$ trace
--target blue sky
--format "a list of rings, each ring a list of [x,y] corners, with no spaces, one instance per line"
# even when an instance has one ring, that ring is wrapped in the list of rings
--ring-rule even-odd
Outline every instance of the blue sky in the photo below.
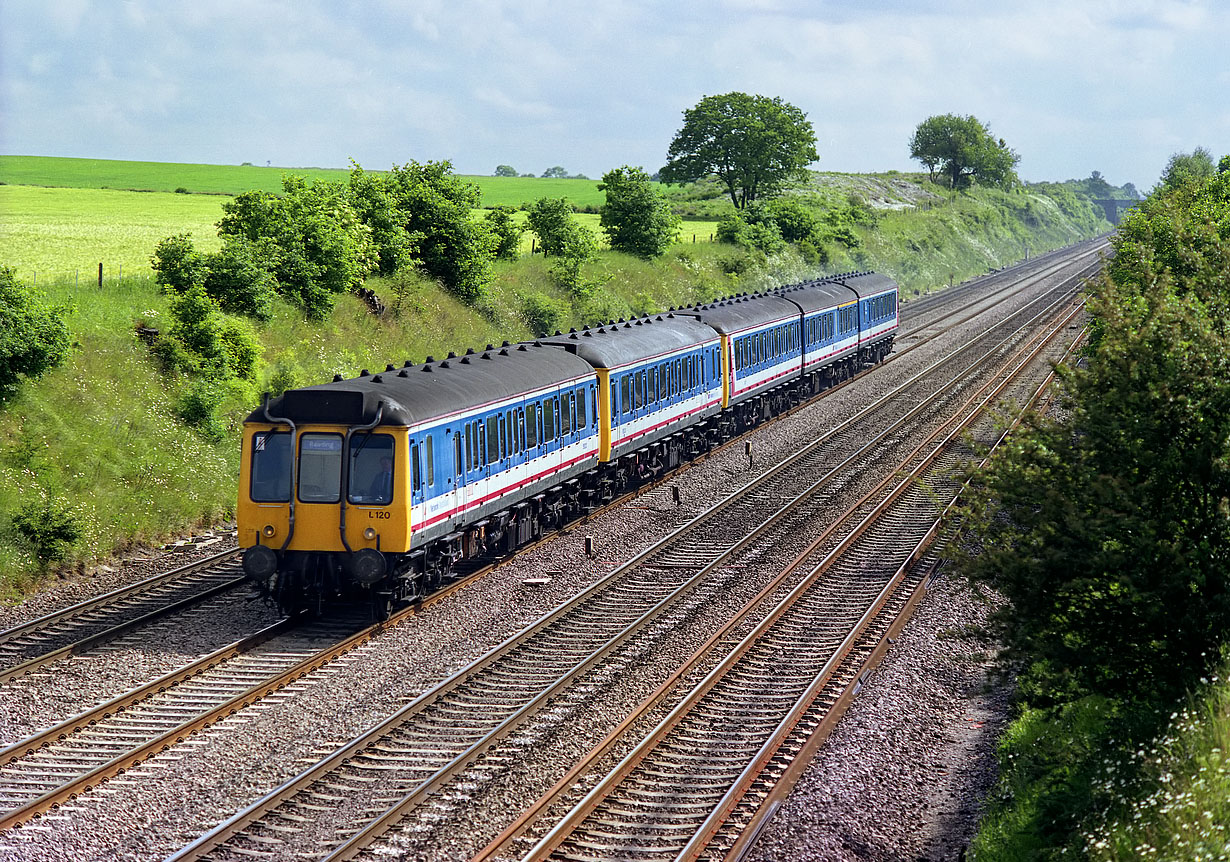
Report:
[[[1230,4],[1220,0],[918,0],[812,0],[711,0],[571,2],[446,0],[337,2],[241,0],[4,0],[0,5],[0,153],[260,165],[345,167],[352,158],[371,170],[415,160],[449,159],[459,173],[491,174],[499,163],[537,174],[555,164],[594,177],[623,164],[660,168],[684,110],[706,95],[737,91],[780,97],[805,111],[818,133],[819,169],[852,172],[920,169],[908,157],[908,139],[920,120],[937,113],[974,114],[1022,156],[1018,171],[1026,180],[1064,180],[1100,171],[1109,181],[1151,188],[1171,154],[1204,145],[1217,157],[1230,151]]]

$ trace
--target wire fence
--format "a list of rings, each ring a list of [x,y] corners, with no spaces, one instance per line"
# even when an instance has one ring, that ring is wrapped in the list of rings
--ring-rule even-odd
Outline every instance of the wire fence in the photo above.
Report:
[[[15,281],[33,289],[41,285],[56,284],[61,285],[70,284],[77,288],[93,286],[101,288],[109,283],[115,284],[125,280],[151,280],[154,276],[149,270],[130,266],[127,276],[123,264],[108,265],[101,261],[97,267],[77,268],[70,270],[41,270],[13,268]]]

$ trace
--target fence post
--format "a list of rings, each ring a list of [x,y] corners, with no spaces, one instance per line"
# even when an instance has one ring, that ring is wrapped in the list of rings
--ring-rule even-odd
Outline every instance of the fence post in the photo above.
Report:
[[[98,287],[102,289],[103,283],[103,264],[101,261],[98,266]]]

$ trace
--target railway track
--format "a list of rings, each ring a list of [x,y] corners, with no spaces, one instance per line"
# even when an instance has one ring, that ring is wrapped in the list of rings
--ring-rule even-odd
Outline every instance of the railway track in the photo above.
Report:
[[[0,633],[0,682],[10,681],[34,669],[69,656],[79,654],[126,633],[238,587],[244,580],[237,550],[228,550],[120,588],[7,630]]]
[[[536,842],[523,858],[582,859],[609,858],[674,859],[727,858],[755,838],[749,826],[799,754],[814,747],[813,737],[834,724],[874,654],[901,625],[938,562],[930,548],[944,522],[934,511],[934,494],[944,494],[949,508],[957,500],[959,464],[974,455],[959,436],[1038,358],[1072,319],[1069,315],[1047,338],[1037,340],[1002,378],[983,387],[965,406],[957,419],[943,427],[913,453],[924,457],[865,497],[878,501],[838,545],[819,560],[808,554],[790,564],[809,567],[809,574],[742,639],[726,646],[725,658]],[[614,733],[531,811],[538,814],[568,795],[580,773],[610,751],[621,738]],[[476,858],[508,855],[514,840],[529,829],[529,819],[523,817]],[[1003,434],[986,421],[981,429],[983,444],[996,444]],[[875,574],[869,573],[867,561],[875,560]],[[663,688],[648,703],[664,698]]]
[[[117,753],[113,750],[109,753],[113,756],[106,763],[87,766],[80,763],[73,767],[62,770],[58,767],[46,769],[47,773],[54,773],[58,770],[72,773],[79,776],[90,776],[80,783],[75,783],[78,779],[74,778],[69,781],[61,781],[59,787],[53,790],[46,790],[36,799],[40,800],[31,808],[25,808],[32,803],[30,797],[20,804],[22,809],[12,808],[10,813],[20,810],[26,811],[11,822],[19,822],[32,816],[35,810],[48,810],[59,804],[84,788],[105,778],[108,769],[113,774],[147,758],[151,753],[162,750],[168,745],[190,733],[195,729],[206,725],[229,713],[225,711],[214,712],[200,708],[198,714],[181,720],[178,725],[166,727],[156,733],[146,733],[143,741],[131,741],[126,752]],[[246,692],[236,688],[226,690],[230,695],[229,703],[233,707],[230,712],[242,707],[244,701],[249,701],[265,696],[272,691],[277,690],[282,686],[276,683],[271,686],[269,681],[277,678],[279,673],[285,673],[285,670],[275,672],[271,670],[264,674],[264,681],[259,685],[250,685]],[[925,324],[930,330],[929,334],[919,339],[919,343],[938,335],[941,327],[945,330],[958,326],[967,321],[969,317],[969,312],[952,311],[942,320],[935,318],[929,319]],[[712,549],[701,549],[698,556],[689,557],[689,552],[679,552],[676,557],[669,558],[659,568],[666,572],[677,571],[679,566],[690,565],[694,567],[699,563],[704,564],[714,552]],[[180,687],[200,674],[200,668],[212,661],[216,664],[222,662],[221,655],[224,651],[203,660],[199,666],[195,664],[183,674],[182,681],[172,681],[170,675],[166,678],[156,681],[148,689]],[[83,724],[79,719],[53,729],[56,742],[62,748],[73,748],[74,744],[66,741],[79,731],[74,728],[68,728],[70,724]],[[262,632],[250,639],[244,639],[248,642],[236,648],[234,655],[230,656],[227,661],[235,660],[245,653],[258,648],[258,641],[268,633]],[[50,740],[26,746],[26,751],[33,749],[39,752],[39,757],[55,758]],[[132,704],[139,702],[143,697],[122,703],[117,701],[105,706],[116,716],[132,709]],[[9,764],[22,758],[12,757],[20,746],[13,746],[8,750],[0,753],[0,763],[4,763],[6,770]],[[487,741],[487,747],[515,732],[518,725],[517,721],[510,721],[505,728],[503,735],[495,737]],[[671,606],[670,602],[663,599],[658,600],[664,603],[657,615],[648,619],[646,624],[640,631],[646,630],[654,621],[668,612]],[[583,666],[583,660],[573,663],[578,666],[572,680],[579,678],[593,668],[594,664]],[[83,649],[90,648],[74,644],[69,647],[67,652],[60,653],[60,658],[64,655],[77,654]],[[647,593],[635,598],[643,604],[647,602],[646,596],[662,595],[660,586],[658,593],[654,593],[652,586]],[[989,300],[993,303],[1013,293],[1010,287],[997,292],[1002,298]],[[0,773],[0,785],[7,785],[9,781],[7,773]],[[628,596],[622,596],[613,603],[618,606],[627,602]],[[95,644],[102,642],[106,638],[91,635],[90,639]],[[625,643],[637,635],[628,633],[624,638]],[[300,660],[310,664],[312,660],[306,654]],[[91,721],[97,721],[97,718],[87,718],[84,723],[87,727]],[[610,612],[609,605],[606,610],[600,611],[597,617]],[[227,700],[219,694],[213,696],[215,700]],[[692,607],[698,606],[694,598],[690,603]],[[220,684],[217,691],[221,692],[226,686]],[[48,658],[38,663],[43,664],[54,659]],[[796,467],[796,472],[801,472],[805,468]],[[309,668],[298,675],[312,672]],[[462,712],[468,711],[469,707],[464,705]],[[100,602],[108,597],[101,597],[95,602]],[[455,714],[448,719],[451,723],[455,718]],[[281,636],[281,633],[276,633],[270,637]],[[5,820],[2,825],[8,825],[10,821]],[[1054,272],[1058,271],[1060,267],[1053,267]],[[263,842],[257,842],[257,847],[262,846]],[[89,745],[77,745],[83,749]],[[37,757],[29,761],[37,763]],[[121,765],[126,760],[129,766]],[[779,491],[775,496],[782,497]],[[675,599],[677,600],[682,597],[682,593]],[[33,757],[27,753],[24,757]],[[336,631],[334,636],[341,636]],[[183,688],[186,693],[190,688]],[[774,492],[767,495],[773,497]],[[686,600],[681,604],[689,604]],[[105,767],[102,771],[98,771],[101,767]],[[265,687],[262,694],[261,686]],[[865,410],[861,415],[867,415]],[[125,630],[131,630],[131,625]],[[199,702],[197,707],[203,707]],[[946,320],[948,325],[943,325]],[[446,710],[445,715],[450,715]],[[167,577],[175,573],[169,573]],[[130,711],[130,715],[136,715]],[[18,804],[15,800],[14,805]]]
[[[173,859],[224,858],[252,853],[316,856],[367,838],[361,827],[395,817],[441,791],[455,776],[499,744],[505,743],[546,705],[592,673],[603,674],[603,664],[635,638],[666,622],[672,613],[694,613],[706,605],[706,594],[722,589],[735,573],[725,564],[737,551],[784,541],[798,530],[798,507],[834,478],[831,473],[800,495],[797,476],[816,474],[803,464],[804,454],[757,480],[474,663],[419,696],[406,707],[181,851]],[[722,543],[714,525],[733,522],[761,525]],[[943,389],[954,398],[972,365]],[[857,448],[850,462],[880,450],[873,444]],[[848,424],[854,426],[867,419],[870,407]],[[751,508],[742,516],[732,512],[740,504]],[[925,412],[915,408],[899,425]],[[881,406],[901,396],[900,390],[882,401]],[[1025,322],[1007,338],[1016,340]]]
[[[0,683],[11,681],[31,671],[69,657],[84,655],[154,622],[241,587],[244,581],[237,551],[227,551],[113,591],[0,633]],[[890,361],[936,339],[1016,294],[1022,279],[1042,279],[1097,256],[1106,245],[1104,241],[1091,243],[1074,257],[1059,251],[903,306],[899,345]],[[483,576],[501,561],[478,566],[457,580]],[[672,474],[640,488],[637,493],[646,493],[678,474]],[[976,293],[979,299],[970,306],[952,301]],[[616,501],[580,519],[592,518],[623,501]],[[828,392],[850,384],[849,379]]]

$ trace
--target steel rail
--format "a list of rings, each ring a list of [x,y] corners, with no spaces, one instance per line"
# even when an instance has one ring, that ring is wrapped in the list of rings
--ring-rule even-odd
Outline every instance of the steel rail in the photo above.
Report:
[[[562,842],[597,806],[666,736],[679,722],[771,629],[837,559],[843,555],[915,481],[956,438],[962,430],[981,416],[984,411],[1049,342],[1049,338],[1040,341],[1035,351],[1004,380],[993,386],[967,416],[963,416],[973,398],[958,413],[960,420],[949,430],[921,463],[912,468],[905,479],[898,481],[896,475],[885,480],[872,494],[879,494],[885,485],[897,481],[896,485],[825,558],[716,668],[614,769],[546,836],[526,855],[527,860],[543,858]],[[794,727],[807,705],[813,702],[824,682],[830,678],[870,622],[885,605],[933,533],[929,530],[923,541],[918,543],[830,658],[744,772],[744,776],[757,775],[788,729]],[[695,835],[700,836],[713,826],[733,794],[740,798],[750,779],[744,784],[741,778],[722,800]],[[694,858],[695,837],[676,858]],[[924,448],[935,443],[938,433],[919,446],[907,461]],[[1065,320],[1054,332],[1059,332],[1066,324]]]

